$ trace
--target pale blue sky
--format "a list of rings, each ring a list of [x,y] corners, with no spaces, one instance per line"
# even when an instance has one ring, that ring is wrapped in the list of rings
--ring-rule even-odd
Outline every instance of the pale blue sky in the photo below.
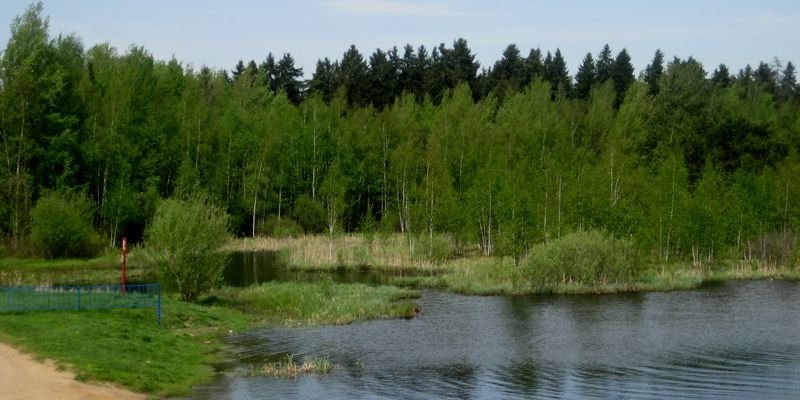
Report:
[[[490,67],[509,43],[516,43],[525,56],[531,47],[540,47],[543,51],[561,49],[573,75],[586,52],[596,53],[608,42],[614,52],[627,48],[638,73],[650,61],[655,50],[660,47],[668,58],[693,56],[704,64],[709,72],[722,62],[735,72],[748,63],[771,62],[776,56],[783,61],[800,62],[800,0],[785,0],[603,1],[500,1],[482,0],[460,1],[352,0],[268,1],[149,0],[44,0],[46,15],[50,16],[51,34],[76,33],[87,47],[106,41],[124,52],[131,44],[142,45],[160,59],[175,57],[185,64],[231,69],[239,59],[262,61],[269,50],[278,56],[289,51],[309,78],[318,58],[339,59],[350,44],[355,44],[366,58],[378,47],[385,49],[410,43],[415,46],[423,44],[429,49],[442,42],[451,45],[454,39],[464,36],[483,67]],[[0,7],[0,46],[6,47],[11,19],[25,10],[30,0],[2,0]]]

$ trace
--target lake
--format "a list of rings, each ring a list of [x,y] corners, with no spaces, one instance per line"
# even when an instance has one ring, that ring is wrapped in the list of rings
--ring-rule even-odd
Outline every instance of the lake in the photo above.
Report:
[[[297,329],[257,329],[232,336],[226,341],[242,358],[227,366],[227,371],[210,384],[197,388],[191,397],[198,399],[341,399],[364,398],[387,399],[590,398],[701,398],[705,399],[800,398],[800,282],[763,281],[734,281],[711,285],[692,291],[592,296],[483,297],[457,295],[427,290],[419,301],[423,312],[416,319],[362,322],[344,326]],[[327,355],[337,367],[328,375],[286,379],[244,376],[243,370],[250,364],[261,364],[288,354],[298,357]]]

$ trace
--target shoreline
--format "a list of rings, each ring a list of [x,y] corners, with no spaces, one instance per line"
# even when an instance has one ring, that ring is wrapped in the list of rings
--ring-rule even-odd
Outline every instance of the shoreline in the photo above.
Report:
[[[102,335],[129,336],[126,326],[140,322],[141,318],[123,313],[66,314],[73,321],[58,327],[58,333],[36,339],[39,328],[51,326],[54,317],[43,314],[36,316],[0,316],[12,324],[1,329],[0,344],[21,349],[32,358],[41,357],[56,360],[57,365],[69,365],[78,377],[93,382],[116,382],[146,394],[130,393],[140,396],[177,395],[189,393],[192,387],[209,379],[208,368],[221,354],[230,352],[223,341],[231,332],[263,327],[303,327],[343,324],[372,319],[400,319],[412,317],[418,310],[417,295],[407,289],[429,289],[471,296],[593,295],[694,290],[711,283],[738,280],[800,280],[800,271],[782,267],[735,263],[722,263],[713,268],[694,268],[689,263],[646,264],[635,280],[621,283],[596,281],[592,284],[565,282],[549,287],[534,287],[510,258],[474,256],[448,259],[438,263],[416,264],[409,267],[372,266],[354,251],[364,237],[348,236],[339,242],[354,245],[344,257],[350,264],[324,263],[299,264],[300,258],[276,267],[319,274],[320,279],[307,283],[275,282],[257,287],[216,289],[208,293],[205,299],[193,304],[167,299],[166,328],[160,331],[147,328],[135,335],[141,335],[143,349],[152,347],[150,341],[175,349],[177,344],[205,366],[194,372],[187,371],[179,384],[170,384],[156,374],[135,383],[122,376],[115,377],[96,372],[78,356],[87,356],[91,363],[103,362],[107,355],[94,354],[76,344],[73,352],[59,352],[52,345],[63,344],[73,327],[94,324]],[[284,240],[235,240],[238,248],[226,247],[227,251],[270,251],[284,252],[280,257],[287,257],[287,243],[297,245],[308,239],[313,247],[322,238],[305,238]],[[326,274],[344,271],[360,271],[391,276],[383,285],[335,284]],[[397,245],[401,238],[393,236],[369,244],[370,254],[394,261],[408,259],[409,255],[395,256],[390,252],[408,249]],[[75,279],[70,274],[82,266],[70,265],[50,268],[26,267],[30,279]],[[161,360],[159,368],[176,369],[182,362],[170,358]],[[379,300],[385,303],[365,314],[359,306]],[[151,355],[132,356],[129,361],[144,363]],[[381,241],[386,239],[397,247],[381,248]],[[274,248],[254,248],[256,243],[270,243]],[[106,276],[111,270],[98,269],[99,276]],[[117,343],[128,347],[128,338]],[[342,302],[359,307],[342,307]],[[334,303],[341,304],[333,309],[327,306]],[[295,310],[295,314],[286,314],[287,310]],[[308,257],[319,253],[305,253]]]
[[[147,399],[147,395],[131,391],[106,384],[93,382],[89,383],[81,382],[75,379],[75,374],[68,371],[60,370],[52,360],[38,361],[30,354],[4,342],[0,342],[0,398],[8,400],[41,399],[80,400],[86,399],[99,400],[142,400]]]

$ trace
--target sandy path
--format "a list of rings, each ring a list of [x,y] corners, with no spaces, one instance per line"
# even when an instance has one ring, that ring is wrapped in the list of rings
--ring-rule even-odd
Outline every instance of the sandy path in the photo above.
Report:
[[[6,400],[29,399],[87,400],[103,400],[107,399],[136,400],[147,399],[143,395],[108,386],[92,385],[76,381],[72,373],[57,370],[54,364],[50,361],[43,363],[33,360],[30,355],[24,354],[9,346],[0,343],[0,399]]]

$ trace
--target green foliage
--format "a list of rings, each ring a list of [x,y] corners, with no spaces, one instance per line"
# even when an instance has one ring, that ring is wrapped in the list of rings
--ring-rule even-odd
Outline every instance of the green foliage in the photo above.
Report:
[[[302,226],[293,220],[286,218],[277,219],[277,216],[270,216],[263,222],[257,230],[258,233],[266,236],[278,238],[296,237],[301,236],[304,232]]]
[[[240,290],[230,289],[219,290],[216,294],[229,303],[250,313],[266,318],[270,322],[275,322],[287,325],[309,325],[325,323],[338,324],[347,324],[356,320],[407,317],[413,317],[416,313],[416,305],[409,300],[421,296],[417,291],[389,286],[372,286],[361,284],[336,284],[326,278],[321,284],[294,282],[272,282]]]
[[[156,325],[154,311],[126,309],[106,310],[60,311],[57,316],[52,312],[33,312],[22,314],[0,313],[0,335],[6,340],[45,359],[59,360],[57,365],[75,370],[78,380],[111,382],[134,391],[160,396],[170,396],[188,393],[193,386],[212,378],[213,372],[208,363],[215,361],[215,356],[211,355],[216,346],[201,329],[240,329],[247,325],[244,317],[234,310],[201,306],[181,302],[166,296],[163,300],[163,317],[161,326]]]
[[[292,213],[293,217],[304,230],[309,233],[320,233],[325,231],[326,225],[326,212],[322,205],[318,201],[312,200],[310,196],[306,195],[300,195],[295,201]]]
[[[540,244],[533,247],[528,258],[525,262],[524,272],[534,288],[550,288],[567,283],[594,285],[601,283],[611,283],[632,282],[637,278],[641,268],[634,254],[631,241],[614,238],[601,231],[594,230],[590,231],[576,231],[546,244]]]
[[[116,243],[122,234],[137,243],[154,217],[158,200],[200,191],[231,214],[232,230],[238,234],[298,235],[296,221],[305,233],[329,232],[328,264],[342,251],[332,246],[337,232],[369,231],[374,217],[384,234],[403,233],[410,262],[438,261],[436,237],[450,237],[459,256],[475,253],[523,259],[530,247],[579,229],[600,229],[621,238],[632,235],[638,250],[655,260],[688,262],[698,251],[708,258],[752,258],[753,244],[787,240],[800,230],[800,197],[794,184],[800,147],[799,93],[793,63],[761,63],[734,76],[721,64],[710,78],[699,60],[675,58],[668,62],[658,50],[645,72],[634,71],[626,49],[614,55],[608,45],[587,57],[571,78],[561,51],[528,50],[509,44],[493,67],[482,71],[464,38],[430,48],[377,49],[369,56],[352,45],[339,60],[321,59],[306,91],[290,54],[237,64],[233,73],[184,65],[178,60],[157,60],[143,47],[118,50],[105,43],[85,50],[75,35],[52,35],[41,4],[33,4],[11,23],[10,38],[0,58],[0,136],[5,156],[0,173],[0,232],[9,252],[19,254],[28,247],[32,206],[46,192],[77,190],[89,197],[93,225],[107,243]],[[776,259],[788,263],[788,243]],[[358,259],[374,259],[372,245]]]
[[[156,211],[153,221],[148,227],[145,234],[146,253],[149,260],[157,266],[162,277],[175,286],[178,292],[185,301],[192,301],[201,293],[220,284],[223,270],[228,261],[229,256],[219,248],[229,240],[228,230],[228,216],[223,210],[206,200],[196,198],[191,200],[168,199],[161,202]]]
[[[97,254],[102,246],[98,236],[91,227],[91,207],[85,199],[75,194],[63,194],[52,192],[40,198],[32,210],[31,241],[37,253],[46,258],[85,257],[91,257]]]

